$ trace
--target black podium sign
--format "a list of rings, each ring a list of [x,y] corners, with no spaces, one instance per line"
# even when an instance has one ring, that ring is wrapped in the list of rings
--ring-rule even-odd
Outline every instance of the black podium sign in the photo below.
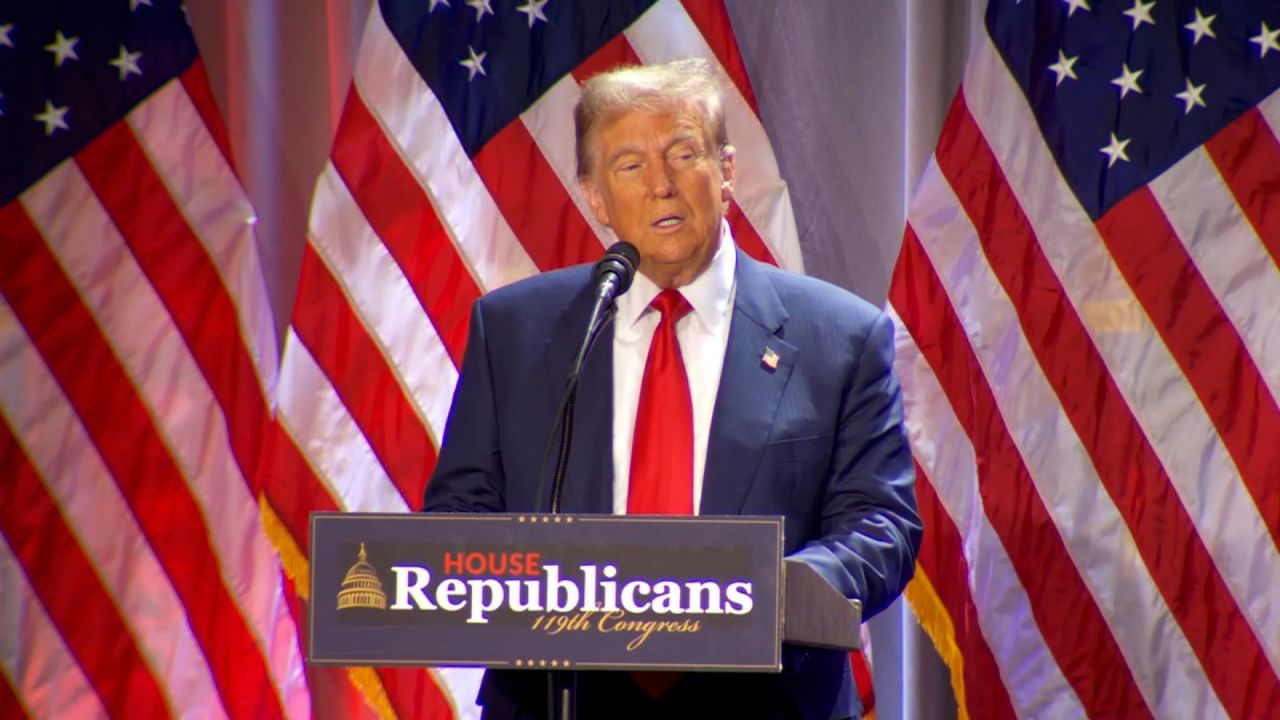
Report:
[[[380,514],[316,513],[312,515],[309,662],[333,665],[463,665],[516,668],[715,670],[773,672],[780,671],[782,517],[668,517],[481,514]]]

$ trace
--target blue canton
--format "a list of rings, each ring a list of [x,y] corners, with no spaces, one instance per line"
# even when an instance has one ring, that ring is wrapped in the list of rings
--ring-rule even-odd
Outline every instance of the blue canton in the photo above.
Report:
[[[92,141],[97,135],[118,121],[157,88],[189,67],[198,55],[184,9],[177,0],[3,0],[0,9],[0,206],[9,202],[32,183]]]
[[[548,2],[501,0],[379,0],[382,13],[396,40],[436,96],[440,99],[468,155],[474,156],[488,141],[534,103],[544,92],[632,23],[656,0],[552,0]]]
[[[1273,0],[1036,0],[991,0],[986,17],[987,30],[1024,94],[1061,171],[1087,212],[1096,220],[1138,187],[1142,187],[1280,87],[1280,3]]]

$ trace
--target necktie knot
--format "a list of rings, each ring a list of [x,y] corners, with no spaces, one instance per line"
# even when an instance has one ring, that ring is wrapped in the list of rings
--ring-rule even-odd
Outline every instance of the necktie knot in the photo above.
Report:
[[[659,293],[649,305],[661,314],[664,321],[668,320],[673,323],[685,316],[692,310],[691,306],[679,291],[674,289],[668,289]]]

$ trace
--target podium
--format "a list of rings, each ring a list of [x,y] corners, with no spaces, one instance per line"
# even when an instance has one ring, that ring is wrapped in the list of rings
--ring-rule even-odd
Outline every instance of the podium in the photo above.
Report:
[[[497,514],[394,514],[314,513],[311,519],[311,560],[308,662],[319,665],[475,666],[521,670],[641,670],[781,672],[781,643],[847,650],[858,649],[861,605],[845,598],[808,565],[782,559],[783,518]]]

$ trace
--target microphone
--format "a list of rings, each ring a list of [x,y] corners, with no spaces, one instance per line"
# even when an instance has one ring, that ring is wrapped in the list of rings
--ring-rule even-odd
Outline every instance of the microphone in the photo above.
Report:
[[[596,264],[593,271],[593,279],[595,283],[595,294],[602,307],[608,305],[616,297],[626,292],[632,284],[639,261],[639,254],[634,245],[625,241],[620,241],[613,244]]]
[[[586,325],[586,331],[570,368],[559,413],[540,465],[534,503],[540,505],[544,478],[543,473],[557,431],[560,432],[559,450],[552,478],[549,507],[551,513],[559,513],[568,460],[571,449],[578,379],[588,354],[600,332],[617,310],[612,301],[630,288],[639,264],[639,252],[630,242],[620,241],[613,244],[595,265],[592,276],[594,303]]]

